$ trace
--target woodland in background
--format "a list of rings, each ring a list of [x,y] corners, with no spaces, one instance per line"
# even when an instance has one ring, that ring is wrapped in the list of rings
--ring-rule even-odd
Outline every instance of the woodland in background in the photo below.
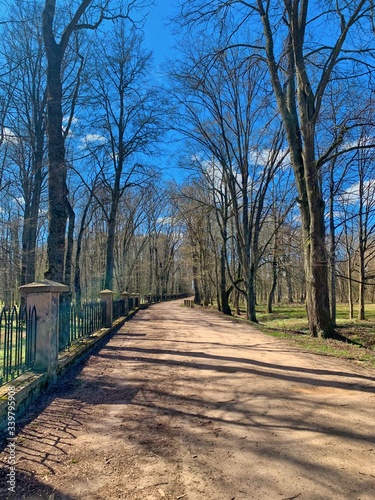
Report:
[[[168,76],[163,84],[154,75],[152,56],[143,46],[142,21],[147,11],[146,2],[92,1],[23,1],[11,2],[1,29],[0,54],[0,300],[7,305],[18,300],[18,286],[46,277],[68,284],[76,304],[97,298],[101,288],[160,295],[193,291],[196,303],[214,304],[227,315],[245,303],[248,319],[257,322],[256,304],[266,303],[269,313],[276,302],[306,302],[312,336],[334,336],[336,302],[346,302],[353,317],[353,303],[359,302],[359,319],[365,319],[365,303],[375,298],[375,166],[373,62],[372,5],[362,0],[333,6],[328,2],[216,2],[196,0],[184,3],[175,21],[179,48],[175,60],[167,62]],[[168,155],[170,140],[180,142],[179,154]],[[171,167],[180,172],[173,182],[165,180]]]

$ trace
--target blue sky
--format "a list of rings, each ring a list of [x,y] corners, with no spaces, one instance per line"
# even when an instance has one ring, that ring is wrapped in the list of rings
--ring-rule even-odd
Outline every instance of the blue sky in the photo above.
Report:
[[[150,13],[147,20],[145,28],[145,46],[153,51],[155,63],[158,65],[163,61],[166,56],[170,55],[173,51],[173,47],[174,41],[169,26],[167,26],[169,17],[176,11],[176,2],[169,0],[155,0],[155,5],[150,8]]]
[[[161,66],[166,57],[172,58],[173,54],[174,38],[168,25],[169,18],[175,14],[177,9],[177,0],[155,0],[155,5],[150,8],[150,12],[144,30],[144,47],[153,51],[153,58],[155,65],[155,71],[154,75],[161,80],[163,79],[163,70]],[[176,156],[181,147],[180,143],[176,138],[176,133],[168,135],[170,142],[163,145],[164,153],[161,157],[153,158],[153,162],[157,164],[162,170],[164,178],[168,178],[181,179],[185,174],[175,166]]]

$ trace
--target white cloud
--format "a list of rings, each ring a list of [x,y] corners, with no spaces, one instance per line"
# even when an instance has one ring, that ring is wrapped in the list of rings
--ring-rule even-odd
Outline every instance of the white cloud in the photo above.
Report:
[[[70,117],[69,116],[65,116],[63,119],[63,125],[66,125],[68,122]],[[78,122],[78,118],[77,118],[73,116],[72,120],[71,121],[72,124],[76,124]]]
[[[284,148],[277,152],[276,157],[277,158],[273,158],[274,154],[274,150],[267,148],[259,150],[252,149],[250,153],[250,162],[254,164],[254,165],[263,166],[269,165],[272,160],[275,163],[280,163],[281,168],[290,168],[290,156]]]
[[[7,127],[4,127],[2,131],[3,133],[4,142],[6,142],[12,144],[17,144],[17,143],[19,140],[19,138],[15,135],[13,131]]]
[[[97,142],[102,143],[106,142],[106,138],[103,136],[99,134],[95,134],[95,133],[93,134],[87,134],[85,137],[81,138],[81,142],[88,143]]]
[[[88,144],[92,144],[97,143],[97,145],[104,144],[107,140],[104,136],[94,133],[92,133],[80,138],[80,142],[79,149],[84,149]]]
[[[342,195],[342,201],[346,204],[351,205],[355,204],[359,202],[360,194],[360,183],[358,182],[351,186],[347,189],[345,191]],[[365,199],[373,199],[375,196],[375,179],[372,179],[364,181],[363,186],[363,194]]]

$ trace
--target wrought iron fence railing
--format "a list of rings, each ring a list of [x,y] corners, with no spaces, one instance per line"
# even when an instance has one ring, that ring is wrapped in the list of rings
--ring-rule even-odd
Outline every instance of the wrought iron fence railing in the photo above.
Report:
[[[78,311],[76,307],[73,303],[62,300],[60,301],[59,318],[59,351],[65,350],[75,343],[79,342],[80,340],[88,338],[105,326],[106,312],[106,303],[103,301],[92,302],[83,304],[81,309]]]
[[[3,308],[0,312],[0,361],[1,365],[0,372],[0,385],[4,384],[17,377],[28,370],[32,369],[35,361],[37,326],[37,315],[35,307],[31,308],[14,306],[10,308]]]
[[[121,317],[126,315],[125,304],[125,300],[123,299],[118,299],[113,301],[113,320],[115,320]]]
[[[21,308],[15,307],[0,309],[0,386],[12,380],[28,370],[32,369],[35,363],[37,348],[43,350],[45,346],[37,344],[37,312],[35,307],[25,307]],[[108,327],[108,317],[114,320],[126,315],[140,305],[140,297],[136,294],[127,294],[127,299],[123,298],[108,302],[104,300],[83,304],[79,310],[66,296],[60,294],[58,343],[60,352],[79,342],[84,339],[88,338],[101,329]],[[149,295],[143,298],[144,302],[149,303],[184,297],[185,293],[171,296],[157,296]],[[112,311],[107,311],[108,304],[112,304]]]

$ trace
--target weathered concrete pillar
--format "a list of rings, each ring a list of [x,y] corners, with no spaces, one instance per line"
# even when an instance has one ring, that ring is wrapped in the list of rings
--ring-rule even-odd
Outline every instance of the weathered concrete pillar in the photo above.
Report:
[[[139,307],[140,303],[140,295],[136,293],[132,293],[131,296],[133,300],[133,307],[134,309],[138,307]]]
[[[32,308],[35,306],[37,317],[36,354],[34,368],[37,371],[46,372],[52,376],[56,373],[59,348],[59,301],[60,294],[69,291],[68,286],[50,280],[44,279],[44,280],[21,286],[19,290],[22,296],[26,297],[26,302],[27,308]]]
[[[123,298],[125,305],[125,315],[128,315],[129,311],[129,292],[122,292],[121,295],[122,299]]]
[[[113,321],[113,298],[114,292],[111,290],[106,289],[100,292],[100,299],[105,302],[106,302],[106,316],[105,327],[109,328],[112,327]]]
[[[152,300],[152,296],[153,295],[149,294],[145,297],[145,302],[149,304],[151,304]]]

